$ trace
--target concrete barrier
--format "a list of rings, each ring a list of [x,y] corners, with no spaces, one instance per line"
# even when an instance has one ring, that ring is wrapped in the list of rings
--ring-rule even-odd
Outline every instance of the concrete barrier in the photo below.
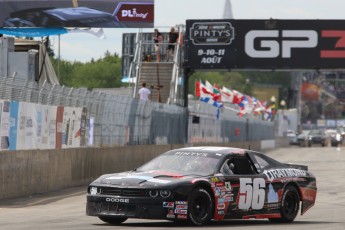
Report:
[[[105,148],[80,148],[74,149],[52,150],[9,151],[0,152],[0,199],[4,199],[28,196],[35,194],[43,193],[69,187],[85,185],[85,189],[88,184],[102,174],[125,171],[133,169],[141,165],[156,156],[169,150],[182,147],[186,145],[149,145],[145,146],[129,146]],[[211,145],[244,148],[260,151],[264,147],[261,140],[253,142],[233,142],[225,144],[212,143],[194,144],[192,146]]]

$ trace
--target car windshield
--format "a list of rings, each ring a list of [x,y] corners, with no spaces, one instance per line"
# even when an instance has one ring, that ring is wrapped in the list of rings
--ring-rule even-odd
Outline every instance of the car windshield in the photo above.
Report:
[[[302,132],[298,135],[301,136],[305,136],[309,134],[311,132],[308,130],[302,130]]]
[[[320,130],[311,130],[309,133],[309,135],[321,135],[322,133],[322,131]]]
[[[138,168],[137,167],[137,171],[145,171],[162,170],[166,171],[179,172],[184,175],[192,174],[201,175],[209,175],[214,173],[216,167],[218,162],[219,162],[219,158],[215,158],[202,156],[170,155],[162,155],[156,158],[155,158],[144,165]]]

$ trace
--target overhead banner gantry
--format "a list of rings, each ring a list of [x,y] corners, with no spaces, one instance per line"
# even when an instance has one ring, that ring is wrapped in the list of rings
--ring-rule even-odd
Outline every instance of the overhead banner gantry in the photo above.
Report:
[[[224,20],[186,20],[186,34],[185,38],[186,46],[186,58],[185,67],[195,70],[212,70],[249,69],[265,69],[269,70],[280,69],[345,69],[345,20],[277,20],[273,19],[267,20]]]

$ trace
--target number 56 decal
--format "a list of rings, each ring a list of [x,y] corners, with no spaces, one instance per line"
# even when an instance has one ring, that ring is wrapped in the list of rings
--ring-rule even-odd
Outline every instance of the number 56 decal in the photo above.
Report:
[[[240,178],[239,202],[239,209],[249,209],[251,208],[255,210],[258,210],[263,208],[265,199],[265,185],[266,187],[265,180],[262,178]]]

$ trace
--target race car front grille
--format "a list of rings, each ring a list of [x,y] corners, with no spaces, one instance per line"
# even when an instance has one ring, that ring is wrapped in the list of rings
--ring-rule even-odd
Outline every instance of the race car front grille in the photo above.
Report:
[[[111,195],[120,196],[121,194],[121,189],[113,188],[101,188],[101,194],[106,195]]]
[[[123,189],[107,187],[103,187],[102,189],[101,187],[101,194],[106,195],[120,196],[135,197],[146,197],[147,195],[147,194],[146,190],[134,189]]]
[[[124,215],[129,216],[133,216],[134,218],[136,211],[136,205],[117,204],[101,203],[99,204],[97,204],[97,211],[99,214]]]
[[[146,191],[144,190],[122,190],[122,194],[125,196],[129,196],[142,197],[146,196]]]

